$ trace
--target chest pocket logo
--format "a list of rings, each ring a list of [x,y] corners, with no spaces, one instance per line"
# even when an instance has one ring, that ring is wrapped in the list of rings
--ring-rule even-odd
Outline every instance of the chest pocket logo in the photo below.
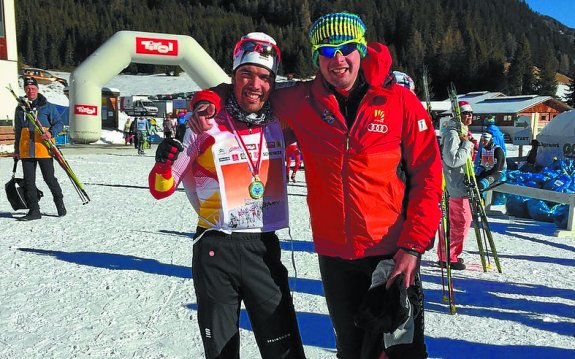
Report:
[[[370,132],[376,132],[384,134],[388,132],[388,126],[384,124],[385,113],[384,110],[380,109],[375,109],[374,112],[374,122],[372,122],[367,126],[367,130]]]
[[[322,114],[322,120],[325,122],[330,125],[335,121],[335,116],[328,110],[324,110]]]

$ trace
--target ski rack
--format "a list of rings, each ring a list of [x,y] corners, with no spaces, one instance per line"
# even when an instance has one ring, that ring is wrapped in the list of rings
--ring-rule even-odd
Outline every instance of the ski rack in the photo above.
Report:
[[[50,140],[42,140],[42,143],[47,147],[49,151],[66,173],[78,195],[82,201],[82,204],[86,204],[91,200],[86,192],[82,183],[77,177],[68,163],[63,156],[61,152],[55,144],[55,143]],[[44,135],[45,131],[37,117],[37,115],[24,98],[20,97],[14,92],[13,88],[10,85],[6,87],[8,90],[14,97],[24,112],[29,121],[33,123],[35,129],[41,136]]]

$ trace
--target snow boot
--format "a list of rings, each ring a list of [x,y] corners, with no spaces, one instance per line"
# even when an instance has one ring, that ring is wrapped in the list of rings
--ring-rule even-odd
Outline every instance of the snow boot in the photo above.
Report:
[[[464,270],[466,269],[466,265],[464,264],[462,259],[458,259],[458,261],[456,262],[451,262],[450,264],[450,268],[453,270]],[[437,264],[441,267],[446,268],[446,263],[442,261],[438,261]]]
[[[56,206],[57,212],[59,217],[62,217],[66,215],[67,214],[67,210],[66,209],[62,198],[55,198],[54,201]]]
[[[40,219],[42,217],[39,209],[31,209],[25,216],[18,218],[18,221],[28,221]]]
[[[459,261],[455,262],[451,262],[450,264],[450,268],[453,270],[464,270],[466,269],[466,265]]]

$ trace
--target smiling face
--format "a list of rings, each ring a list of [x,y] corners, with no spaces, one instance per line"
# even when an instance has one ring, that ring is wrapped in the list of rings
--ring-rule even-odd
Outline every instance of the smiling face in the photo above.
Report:
[[[275,79],[270,71],[262,67],[248,64],[239,67],[234,73],[232,80],[234,90],[234,94],[240,107],[245,111],[249,113],[254,113],[260,111],[267,100],[274,85]]]
[[[24,90],[29,101],[34,101],[38,96],[38,94],[39,90],[37,86],[33,85],[26,85],[24,88]]]
[[[463,124],[467,126],[471,125],[471,124],[473,120],[473,112],[462,112],[461,115]]]
[[[319,58],[319,65],[320,71],[326,81],[339,90],[348,91],[352,88],[358,76],[360,67],[361,57],[358,51],[356,50],[344,56],[338,51],[334,56],[330,58],[320,55]]]

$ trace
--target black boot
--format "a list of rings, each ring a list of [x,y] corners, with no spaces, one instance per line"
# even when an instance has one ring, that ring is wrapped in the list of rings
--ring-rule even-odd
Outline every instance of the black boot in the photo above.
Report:
[[[39,209],[32,209],[23,217],[18,218],[18,221],[28,221],[40,219],[42,217],[40,212]]]
[[[66,209],[62,198],[55,198],[54,200],[57,210],[59,218],[60,217],[62,217],[66,215],[67,214],[67,210]]]

